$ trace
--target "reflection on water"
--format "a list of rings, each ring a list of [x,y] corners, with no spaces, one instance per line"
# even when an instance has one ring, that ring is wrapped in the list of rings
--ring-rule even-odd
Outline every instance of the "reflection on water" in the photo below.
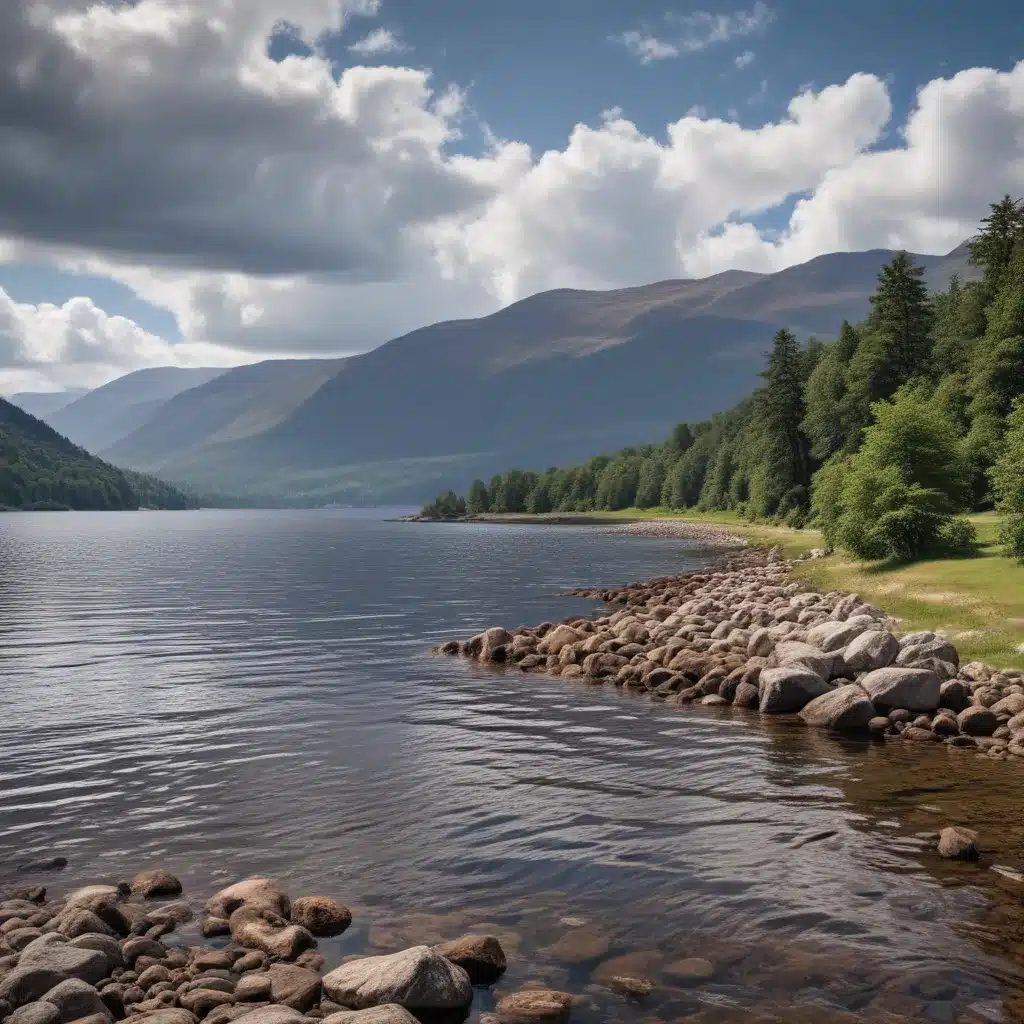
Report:
[[[700,565],[701,552],[680,542],[603,535],[587,528],[406,525],[330,512],[17,515],[0,518],[0,788],[0,869],[59,854],[70,859],[55,888],[164,864],[181,875],[196,898],[248,872],[275,873],[294,893],[325,892],[350,902],[358,917],[346,936],[323,944],[332,961],[355,950],[389,951],[486,927],[500,936],[512,962],[506,986],[536,978],[580,995],[574,1020],[1015,1020],[1024,1017],[1024,884],[988,868],[1024,869],[1024,771],[948,748],[838,743],[788,721],[765,722],[742,711],[667,707],[613,689],[485,670],[425,653],[429,644],[495,624],[533,623],[586,611],[588,603],[555,596],[574,585],[619,583]],[[979,828],[988,851],[982,865],[945,864],[934,854],[931,834],[950,821]],[[601,985],[615,974],[647,978],[657,987],[643,1002],[615,995]]]

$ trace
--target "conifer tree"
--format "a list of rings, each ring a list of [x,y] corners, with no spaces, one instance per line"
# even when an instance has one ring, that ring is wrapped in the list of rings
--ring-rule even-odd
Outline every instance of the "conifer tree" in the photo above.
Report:
[[[1012,199],[1007,193],[999,202],[990,205],[991,214],[982,221],[983,227],[979,234],[970,244],[970,262],[983,270],[983,283],[989,297],[994,296],[1002,285],[1004,275],[1011,262],[1015,251],[1024,241],[1024,201]]]
[[[794,488],[805,486],[810,483],[808,442],[801,429],[805,413],[803,392],[805,384],[803,373],[805,366],[803,354],[794,334],[784,328],[775,335],[766,370],[762,374],[765,383],[758,393],[755,415],[758,426],[757,435],[761,453],[757,472],[751,481],[751,500],[755,515],[766,518],[775,515],[783,498]]]

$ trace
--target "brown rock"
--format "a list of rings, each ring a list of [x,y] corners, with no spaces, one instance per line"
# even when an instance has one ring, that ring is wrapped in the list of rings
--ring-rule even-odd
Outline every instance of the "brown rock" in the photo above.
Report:
[[[956,826],[950,826],[942,830],[938,843],[938,851],[941,856],[947,859],[966,861],[978,860],[980,853],[977,845],[978,834],[972,830]]]
[[[259,951],[250,951],[239,958],[234,962],[231,968],[233,972],[240,974],[253,971],[261,971],[265,969],[267,965],[267,959],[266,955]]]
[[[274,880],[266,878],[250,878],[221,890],[206,903],[206,913],[212,917],[229,919],[233,913],[244,906],[269,911],[286,918],[290,910],[290,904],[286,893]]]
[[[561,936],[548,951],[552,959],[564,964],[581,964],[604,956],[610,948],[610,939],[605,932],[591,925],[585,925],[571,930]]]
[[[714,965],[708,960],[701,958],[688,958],[666,966],[665,972],[674,979],[685,984],[699,983],[713,978],[715,973]]]
[[[201,929],[201,934],[207,938],[220,936],[230,934],[231,930],[229,920],[218,917],[209,917],[204,920]]]
[[[975,736],[991,736],[999,725],[997,717],[990,709],[976,704],[966,709],[959,714],[957,719],[960,731],[965,734]]]
[[[352,920],[352,913],[347,907],[325,896],[310,896],[299,898],[292,904],[290,918],[292,923],[304,928],[316,937],[327,937],[339,935],[348,928]]]
[[[178,1000],[182,1008],[188,1010],[199,1017],[205,1017],[213,1008],[234,1003],[235,999],[233,994],[213,989],[199,988],[180,995]]]
[[[654,987],[652,983],[644,979],[616,975],[609,978],[604,983],[607,988],[619,994],[634,998],[643,998],[651,994]]]
[[[548,989],[529,989],[509,994],[499,999],[496,1006],[496,1012],[501,1021],[547,1021],[556,1022],[568,1020],[573,1000],[569,994]]]
[[[315,945],[316,941],[309,931],[299,926],[286,924],[282,919],[271,913],[254,907],[245,907],[235,911],[230,920],[232,937],[238,945],[262,951],[269,956],[292,961],[303,952]]]
[[[507,965],[506,956],[497,938],[489,935],[468,935],[434,947],[435,951],[439,953],[451,962],[466,971],[472,984],[488,986],[497,981],[505,972]]]
[[[132,879],[130,885],[132,893],[147,899],[163,896],[173,896],[181,894],[183,890],[182,884],[178,878],[170,872],[164,869],[156,869],[138,873]]]
[[[234,994],[237,1002],[270,1002],[272,987],[270,975],[264,972],[252,972],[241,978],[235,986]]]
[[[271,984],[271,1001],[277,1004],[291,1007],[305,1014],[321,999],[322,981],[319,974],[291,964],[274,963],[269,966],[268,974]]]
[[[917,742],[935,742],[941,738],[929,729],[913,726],[909,726],[902,731],[901,736],[906,740]]]

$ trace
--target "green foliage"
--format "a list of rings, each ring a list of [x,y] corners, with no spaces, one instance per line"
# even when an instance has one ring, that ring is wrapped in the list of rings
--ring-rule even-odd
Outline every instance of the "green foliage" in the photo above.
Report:
[[[118,469],[80,449],[39,420],[6,401],[0,400],[0,506],[10,509],[134,510],[141,506],[157,508],[194,508],[195,500],[178,489],[154,478]]]
[[[474,479],[469,489],[466,500],[467,511],[474,514],[482,513],[488,509],[490,500],[486,486],[482,480],[478,479]]]
[[[958,513],[999,503],[1007,552],[1024,558],[1024,414],[1012,404],[1024,394],[1024,204],[1006,198],[993,206],[971,248],[971,260],[983,270],[984,280],[965,283],[954,277],[945,291],[929,297],[920,269],[906,253],[899,253],[880,271],[869,317],[861,324],[843,323],[834,342],[799,341],[786,329],[775,334],[759,388],[742,403],[701,423],[680,423],[662,445],[599,456],[575,467],[550,469],[540,476],[516,471],[494,478],[488,488],[475,481],[467,505],[498,511],[584,511],[659,506],[735,512],[749,520],[770,520],[798,528],[813,519],[831,547],[842,546],[864,559],[908,560],[933,552],[970,550],[973,528]]]
[[[432,503],[422,507],[421,515],[427,518],[454,518],[464,515],[467,509],[465,500],[450,490],[438,496]]]
[[[974,541],[966,521],[953,523],[955,514],[969,491],[969,472],[954,424],[933,401],[928,387],[923,385],[906,386],[895,395],[892,402],[878,403],[874,408],[875,423],[867,429],[861,449],[841,469],[832,466],[816,483],[826,493],[831,506],[821,525],[829,543],[838,544],[862,559],[908,561],[958,543],[965,547]],[[826,494],[821,495],[817,507],[821,510]]]
[[[1007,428],[1003,438],[999,457],[990,472],[997,510],[1001,516],[1000,539],[1007,556],[1024,561],[1024,397],[1019,397],[1015,402],[1007,421]]]

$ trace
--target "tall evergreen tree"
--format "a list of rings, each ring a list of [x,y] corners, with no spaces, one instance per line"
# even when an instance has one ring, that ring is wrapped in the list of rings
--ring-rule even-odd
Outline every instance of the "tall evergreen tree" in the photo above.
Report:
[[[848,321],[843,321],[838,339],[829,346],[810,374],[805,391],[806,413],[802,428],[808,437],[812,458],[822,462],[847,447],[851,440],[852,429],[846,379],[848,365],[860,343],[860,335]]]
[[[970,244],[970,262],[983,270],[985,289],[990,297],[995,295],[1003,283],[1003,277],[1011,262],[1015,251],[1024,241],[1024,200],[1015,200],[1007,193],[1000,201],[990,205],[991,214],[982,221],[983,227],[979,234]]]
[[[806,365],[799,343],[792,332],[782,329],[774,337],[772,350],[768,357],[768,367],[762,374],[765,383],[758,393],[755,415],[761,454],[757,472],[751,482],[751,499],[755,516],[766,517],[774,516],[785,496],[794,488],[807,486],[810,482],[809,445],[801,427],[805,413],[803,371]]]
[[[914,264],[907,252],[900,252],[880,271],[877,290],[870,300],[872,309],[869,319],[871,326],[884,338],[889,361],[897,387],[914,377],[926,372],[932,348],[931,333],[934,321],[934,310],[923,278],[924,268]]]
[[[474,479],[467,494],[466,504],[468,512],[476,514],[484,512],[488,509],[490,502],[486,486],[482,480],[478,479]]]

